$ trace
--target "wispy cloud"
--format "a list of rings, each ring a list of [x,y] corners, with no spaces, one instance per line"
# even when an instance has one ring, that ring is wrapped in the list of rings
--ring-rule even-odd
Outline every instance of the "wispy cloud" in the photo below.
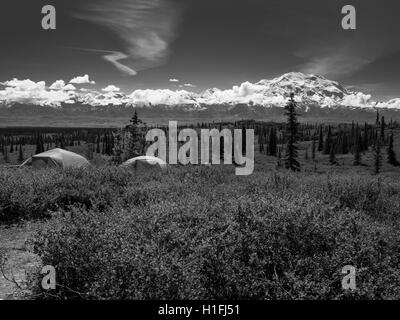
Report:
[[[75,15],[80,18],[109,28],[124,42],[125,46],[124,52],[115,51],[103,57],[117,68],[117,69],[126,74],[133,75],[138,71],[157,66],[163,63],[168,56],[170,50],[169,45],[175,36],[176,30],[176,26],[180,13],[179,8],[169,0],[97,0],[91,2],[86,8],[85,12]],[[119,62],[124,59],[124,63]]]
[[[312,74],[323,75],[329,77],[334,77],[348,75],[360,69],[373,61],[373,59],[363,58],[358,57],[354,56],[349,56],[337,54],[325,56],[318,56],[311,58],[311,60],[302,66],[301,65],[300,71],[308,74]]]
[[[133,76],[137,74],[137,72],[131,68],[118,61],[125,59],[129,58],[128,57],[126,54],[119,52],[113,52],[113,53],[103,56],[103,58],[111,63],[119,70],[124,73],[128,75]]]

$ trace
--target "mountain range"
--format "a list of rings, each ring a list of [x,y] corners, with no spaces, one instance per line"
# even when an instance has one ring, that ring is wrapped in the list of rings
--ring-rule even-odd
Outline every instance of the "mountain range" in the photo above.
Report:
[[[77,88],[60,80],[48,87],[42,82],[36,83],[30,80],[21,80],[15,79],[1,84],[4,88],[0,92],[0,126],[31,125],[66,125],[72,126],[85,124],[100,125],[120,125],[129,118],[135,108],[145,121],[156,123],[166,123],[169,119],[187,122],[250,119],[270,121],[284,121],[283,108],[286,104],[291,93],[295,94],[301,121],[341,122],[356,121],[375,121],[376,110],[389,119],[400,120],[400,99],[395,99],[385,102],[376,102],[371,99],[371,95],[349,89],[336,82],[317,75],[308,75],[296,72],[292,72],[270,80],[261,80],[255,83],[246,82],[225,90],[214,88],[198,93],[182,90],[156,89],[136,90],[129,94],[122,93],[120,89],[112,85],[104,88],[101,92],[83,87]]]

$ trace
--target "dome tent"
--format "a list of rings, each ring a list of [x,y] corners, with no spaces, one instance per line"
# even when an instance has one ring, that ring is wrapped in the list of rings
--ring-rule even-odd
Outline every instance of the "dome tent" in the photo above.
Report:
[[[21,164],[20,168],[21,167],[31,166],[35,168],[53,167],[62,168],[80,168],[89,166],[90,164],[88,160],[82,156],[72,152],[57,148],[33,156]]]
[[[161,159],[156,157],[150,156],[140,156],[128,160],[122,164],[121,163],[121,167],[132,167],[136,169],[157,168],[166,169],[167,165],[167,163]]]

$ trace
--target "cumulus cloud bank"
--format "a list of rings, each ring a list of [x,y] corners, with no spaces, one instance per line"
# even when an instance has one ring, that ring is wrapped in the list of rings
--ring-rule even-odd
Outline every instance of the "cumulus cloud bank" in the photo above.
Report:
[[[155,90],[147,89],[145,90],[135,90],[132,94],[128,96],[131,104],[142,105],[150,105],[148,104],[157,105],[175,105],[196,103],[194,98],[196,94],[183,90],[174,91],[166,89],[161,89]]]
[[[157,66],[163,63],[169,52],[169,45],[175,36],[176,30],[176,24],[180,15],[180,8],[170,0],[98,0],[91,1],[84,12],[76,14],[77,17],[106,27],[113,31],[125,44],[125,52],[115,51],[111,54],[105,55],[103,58],[112,63],[117,69],[126,74],[133,75],[138,71]],[[120,62],[124,59],[124,63]]]
[[[70,80],[70,83],[75,84],[95,84],[95,81],[90,81],[89,76],[87,74],[83,76],[79,76],[74,78]]]
[[[113,85],[109,85],[101,90],[104,92],[119,92],[120,90],[120,88]]]
[[[75,95],[71,88],[66,87],[64,82],[57,81],[52,88],[57,88],[54,90],[48,90],[44,81],[35,82],[28,79],[24,80],[12,79],[1,84],[6,87],[0,91],[0,102],[7,104],[11,104],[15,103],[28,104],[46,106],[60,106],[63,102],[65,103],[73,99]]]
[[[62,80],[56,80],[49,88],[49,89],[53,90],[57,90],[72,91],[77,89],[71,84],[67,84]]]
[[[400,99],[394,99],[386,103],[375,104],[371,99],[371,95],[360,92],[353,92],[340,86],[337,82],[328,80],[321,76],[307,75],[300,73],[290,73],[271,80],[262,80],[256,83],[244,82],[229,89],[223,90],[216,88],[208,89],[200,93],[183,90],[156,89],[136,90],[129,94],[124,94],[119,87],[111,84],[101,89],[101,92],[91,89],[82,88],[78,90],[71,84],[67,84],[62,80],[57,80],[47,88],[45,81],[35,82],[29,79],[23,80],[14,79],[0,84],[0,103],[8,105],[16,103],[58,107],[64,104],[80,103],[95,106],[116,106],[127,105],[140,106],[163,105],[173,106],[178,105],[192,105],[198,107],[205,105],[230,105],[241,104],[265,106],[284,106],[287,102],[288,97],[291,92],[295,93],[296,100],[307,105],[318,105],[322,107],[345,106],[350,107],[371,108],[375,107],[400,108]],[[80,83],[90,83],[89,76],[75,78]]]

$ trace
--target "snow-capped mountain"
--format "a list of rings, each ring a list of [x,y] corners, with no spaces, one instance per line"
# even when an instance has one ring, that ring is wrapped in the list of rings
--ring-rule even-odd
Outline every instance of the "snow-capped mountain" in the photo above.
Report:
[[[372,108],[376,106],[382,108],[400,109],[400,99],[394,99],[387,102],[377,104],[371,100],[371,95],[360,92],[354,92],[347,89],[338,83],[317,75],[307,75],[297,72],[292,72],[270,80],[261,80],[255,83],[244,82],[229,89],[212,88],[199,93],[182,90],[158,89],[136,90],[129,94],[122,93],[116,86],[110,86],[100,92],[83,88],[79,90],[71,85],[63,85],[63,81],[59,80],[48,88],[43,81],[35,83],[29,80],[20,80],[16,79],[2,83],[4,89],[0,91],[0,101],[3,105],[10,106],[16,103],[20,103],[43,106],[61,107],[76,104],[89,105],[93,107],[112,106],[119,106],[123,105],[138,107],[169,106],[187,106],[188,111],[202,110],[206,107],[212,105],[219,105],[234,106],[240,104],[245,104],[249,106],[282,107],[286,104],[290,93],[294,93],[297,101],[302,105],[316,105],[320,107],[333,107]]]
[[[217,89],[207,90],[198,98],[198,101],[204,104],[227,104],[234,105],[239,104],[258,105],[268,107],[275,106],[282,107],[286,104],[290,93],[294,93],[296,101],[303,105],[318,105],[321,107],[330,107],[345,106],[352,107],[369,108],[374,106],[370,96],[359,92],[351,92],[336,82],[317,75],[306,75],[302,73],[294,72],[285,74],[277,78],[270,80],[262,80],[256,83],[245,82],[228,90],[221,90]]]
[[[81,103],[94,106],[123,105],[139,107],[150,107],[159,106],[180,107],[187,111],[200,111],[212,105],[224,105],[228,108],[239,105],[270,107],[284,107],[291,93],[295,94],[296,101],[302,106],[308,107],[315,106],[333,108],[341,107],[358,108],[381,108],[400,109],[400,99],[394,99],[387,102],[376,103],[371,100],[371,95],[352,91],[333,81],[317,75],[306,75],[302,73],[292,72],[270,80],[261,80],[255,83],[245,82],[224,90],[216,88],[208,89],[200,93],[196,93],[183,90],[156,89],[136,90],[128,95],[111,92],[106,94],[102,93],[91,92],[76,96],[75,101]]]
[[[283,115],[282,109],[286,104],[291,93],[295,93],[295,98],[303,118],[316,119],[346,120],[362,118],[367,120],[372,119],[377,108],[384,112],[388,113],[388,117],[400,119],[400,98],[378,103],[371,100],[371,95],[351,90],[336,82],[317,75],[308,75],[297,72],[292,72],[270,80],[263,80],[253,83],[247,81],[228,89],[211,88],[199,93],[182,90],[156,89],[136,90],[129,94],[124,93],[118,88],[111,85],[99,91],[85,88],[77,88],[60,80],[48,87],[43,81],[37,83],[30,80],[21,80],[15,79],[0,84],[0,113],[15,114],[24,114],[26,108],[31,107],[30,114],[45,112],[55,115],[56,111],[73,116],[83,112],[87,116],[94,114],[104,116],[111,116],[129,114],[133,108],[140,108],[140,112],[144,117],[185,118],[223,119],[227,118],[280,119]]]
[[[386,102],[381,102],[376,105],[377,109],[378,108],[395,109],[400,110],[400,98],[397,98],[390,100]]]

